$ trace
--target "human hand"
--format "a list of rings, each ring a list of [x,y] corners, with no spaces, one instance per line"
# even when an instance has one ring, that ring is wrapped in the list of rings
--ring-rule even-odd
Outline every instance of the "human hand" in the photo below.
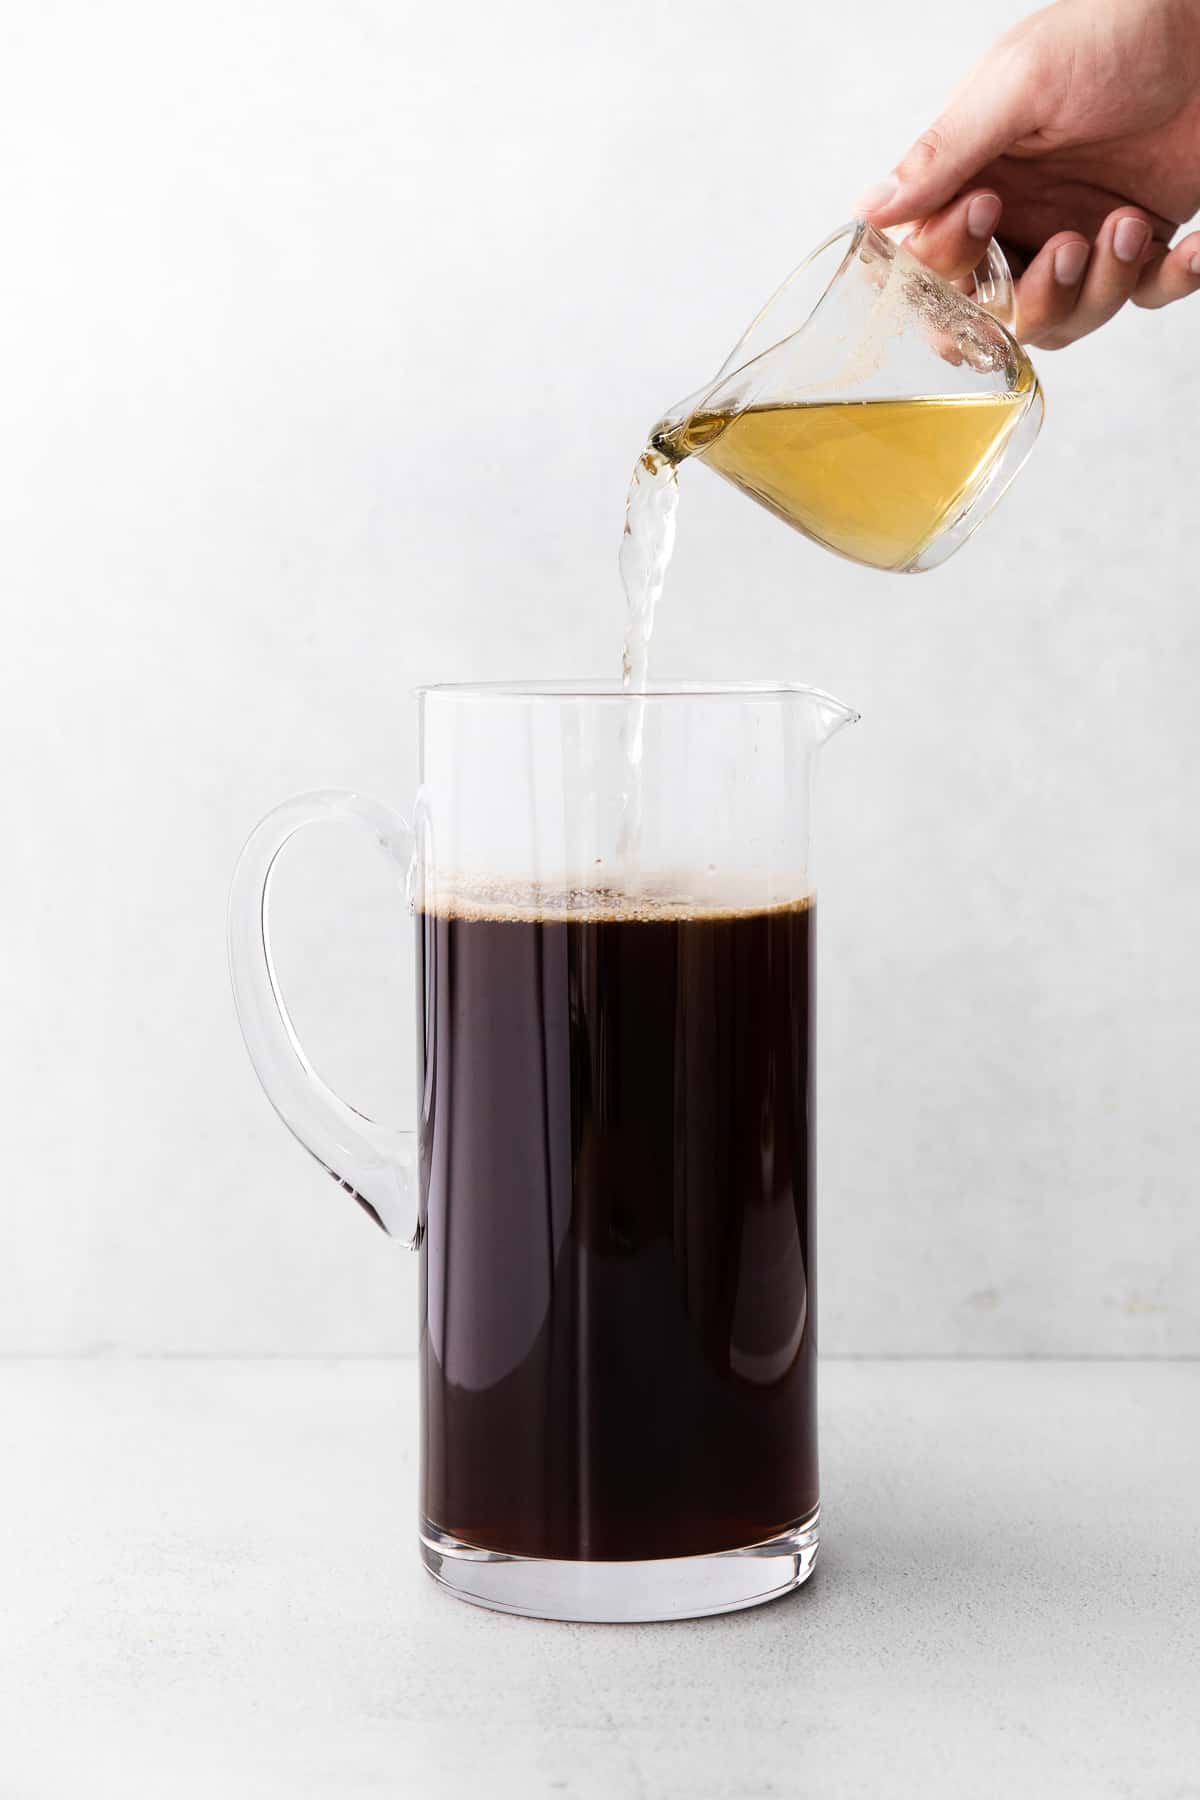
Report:
[[[1200,290],[1200,230],[1170,246],[1172,234],[1200,207],[1200,0],[1059,0],[999,38],[935,123],[921,134],[889,179],[861,197],[855,212],[882,227],[917,221],[906,246],[951,280],[969,275],[990,236],[997,235],[1011,260],[1017,279],[1018,332],[1025,343],[1056,350],[1105,324],[1127,300],[1153,309]]]

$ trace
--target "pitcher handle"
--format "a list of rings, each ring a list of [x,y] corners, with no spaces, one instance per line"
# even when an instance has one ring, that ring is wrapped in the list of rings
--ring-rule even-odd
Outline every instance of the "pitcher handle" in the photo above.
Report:
[[[330,790],[293,797],[266,816],[252,833],[240,856],[233,879],[228,912],[228,954],[236,1011],[251,1062],[272,1106],[298,1141],[389,1235],[406,1240],[410,1249],[418,1246],[416,1133],[372,1121],[340,1099],[319,1076],[303,1049],[285,1003],[271,950],[270,923],[271,889],[277,861],[285,845],[302,828],[317,823],[349,820],[369,832],[383,851],[399,863],[407,879],[413,865],[414,839],[408,824],[377,802],[359,794]]]

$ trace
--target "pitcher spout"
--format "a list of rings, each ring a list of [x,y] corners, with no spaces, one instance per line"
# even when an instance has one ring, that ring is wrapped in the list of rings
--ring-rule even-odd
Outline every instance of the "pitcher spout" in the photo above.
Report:
[[[808,701],[814,745],[819,748],[845,726],[857,723],[861,716],[858,711],[825,691],[811,686],[797,685],[791,690]]]

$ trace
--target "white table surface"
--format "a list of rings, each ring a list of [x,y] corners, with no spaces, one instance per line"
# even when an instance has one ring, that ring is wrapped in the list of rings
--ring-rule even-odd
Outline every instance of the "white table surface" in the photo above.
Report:
[[[553,1625],[490,1614],[450,1599],[421,1570],[414,1551],[415,1369],[411,1361],[177,1361],[0,1363],[0,1428],[7,1454],[0,1511],[0,1793],[4,1800],[319,1799],[564,1796],[584,1800],[751,1800],[767,1796],[1131,1797],[1168,1800],[1200,1795],[1200,1364],[826,1363],[823,1372],[824,1547],[816,1576],[797,1596],[745,1613],[679,1625],[619,1627]]]

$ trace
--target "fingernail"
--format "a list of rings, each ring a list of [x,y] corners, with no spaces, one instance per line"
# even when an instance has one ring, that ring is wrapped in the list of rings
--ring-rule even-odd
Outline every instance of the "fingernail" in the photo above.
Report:
[[[1188,265],[1190,274],[1194,277],[1200,277],[1200,251],[1191,257]]]
[[[999,220],[1002,208],[1002,204],[998,196],[991,194],[979,194],[972,199],[967,207],[966,221],[969,234],[974,238],[984,240],[990,238]]]
[[[1122,218],[1116,225],[1113,237],[1114,252],[1118,260],[1128,263],[1136,260],[1146,246],[1150,233],[1150,227],[1144,221],[1132,218]]]
[[[899,192],[900,183],[896,177],[890,175],[886,180],[874,185],[863,193],[856,202],[854,208],[855,215],[860,217],[882,209],[891,203]]]
[[[1074,242],[1060,246],[1054,254],[1053,263],[1054,276],[1057,283],[1065,287],[1071,287],[1077,284],[1082,277],[1089,257],[1089,246],[1082,242]]]

